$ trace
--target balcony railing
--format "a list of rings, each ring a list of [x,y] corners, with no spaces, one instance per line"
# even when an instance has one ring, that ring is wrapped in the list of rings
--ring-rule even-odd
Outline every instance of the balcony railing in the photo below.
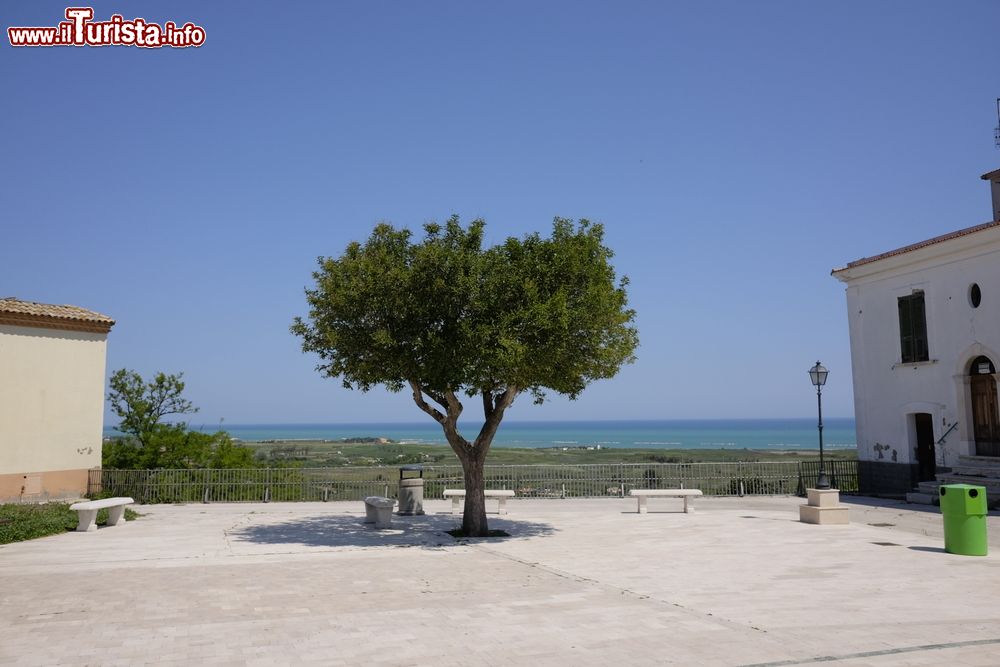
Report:
[[[486,465],[485,474],[487,489],[513,489],[518,497],[551,498],[622,497],[632,489],[698,488],[707,495],[726,496],[755,495],[803,495],[806,487],[814,485],[818,472],[818,462],[588,464],[574,465]],[[392,467],[332,467],[328,468],[263,468],[229,469],[92,470],[87,491],[92,495],[130,496],[140,503],[357,500],[370,495],[396,496],[399,469]],[[424,498],[441,499],[445,488],[464,488],[462,470],[459,465],[424,466]],[[827,471],[832,483],[844,493],[856,493],[858,489],[858,466],[856,461],[827,461]]]

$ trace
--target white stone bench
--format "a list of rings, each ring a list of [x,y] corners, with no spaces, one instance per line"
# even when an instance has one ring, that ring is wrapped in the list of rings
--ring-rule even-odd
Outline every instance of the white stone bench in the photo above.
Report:
[[[391,524],[392,510],[397,501],[394,499],[376,496],[364,497],[366,512],[366,517],[364,523],[374,523],[376,529],[390,528]]]
[[[507,514],[506,503],[507,499],[515,496],[514,490],[485,490],[484,494],[486,498],[494,498],[498,499],[498,514]],[[445,489],[443,494],[445,498],[452,498],[452,514],[458,514],[460,509],[460,504],[466,495],[466,490],[462,489]]]
[[[684,513],[693,513],[693,507],[689,500],[694,497],[703,495],[702,491],[697,489],[631,489],[630,496],[637,497],[638,506],[637,509],[638,513],[647,513],[647,499],[650,497],[679,497],[684,499]]]
[[[133,504],[134,500],[129,497],[115,497],[97,500],[79,502],[70,506],[71,510],[78,512],[78,525],[75,531],[84,532],[97,530],[96,521],[98,510],[106,508],[110,511],[106,526],[114,526],[124,522],[124,513],[126,505]]]

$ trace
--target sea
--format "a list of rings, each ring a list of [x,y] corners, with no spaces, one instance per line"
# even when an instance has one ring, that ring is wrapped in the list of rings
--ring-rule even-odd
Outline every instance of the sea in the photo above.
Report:
[[[604,448],[802,450],[818,449],[819,443],[816,419],[745,419],[741,420],[670,420],[503,422],[494,439],[493,446],[517,448],[571,448],[600,446]],[[235,438],[245,441],[341,440],[347,438],[386,438],[403,443],[422,444],[446,444],[440,426],[428,418],[427,422],[398,423],[314,424],[223,424],[222,428]],[[856,448],[855,421],[851,418],[831,418],[825,420],[823,432],[824,448]],[[474,438],[479,426],[460,423],[460,429],[467,438]],[[219,424],[190,424],[190,428],[212,432],[219,430]]]

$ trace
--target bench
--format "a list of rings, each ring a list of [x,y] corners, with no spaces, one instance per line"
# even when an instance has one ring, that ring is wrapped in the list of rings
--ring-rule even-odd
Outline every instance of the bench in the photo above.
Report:
[[[694,497],[703,495],[702,491],[697,489],[631,489],[630,496],[637,497],[638,506],[637,513],[647,513],[647,499],[650,497],[677,497],[684,499],[684,513],[693,513],[693,507],[689,500]]]
[[[396,504],[396,500],[389,498],[377,496],[364,497],[366,512],[366,517],[364,523],[374,523],[376,529],[391,528],[391,523],[392,509]]]
[[[129,497],[115,497],[97,500],[79,502],[70,506],[71,510],[78,512],[78,525],[75,531],[84,532],[97,530],[96,521],[98,510],[107,508],[109,512],[107,526],[115,526],[124,522],[124,513],[126,505],[133,504],[134,500]]]
[[[498,514],[506,514],[506,500],[515,496],[514,490],[485,490],[483,495],[487,498],[494,498],[498,499]],[[452,514],[458,514],[461,500],[465,498],[466,494],[466,490],[462,489],[445,489],[443,494],[445,498],[452,498]]]

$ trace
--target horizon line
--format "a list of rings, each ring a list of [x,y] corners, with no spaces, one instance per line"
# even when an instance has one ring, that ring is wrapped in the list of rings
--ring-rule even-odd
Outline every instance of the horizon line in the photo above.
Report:
[[[647,422],[695,422],[714,421],[718,422],[777,421],[793,421],[815,420],[814,416],[806,417],[727,417],[667,418],[562,419],[542,420],[503,420],[507,424],[547,424],[570,423],[624,423]],[[387,421],[332,421],[328,422],[320,421],[297,422],[293,421],[261,422],[231,422],[227,424],[224,419],[217,422],[198,422],[188,421],[166,422],[164,423],[185,423],[189,425],[209,426],[218,424],[222,429],[227,426],[333,426],[380,425],[398,424],[403,425],[429,425],[437,423],[431,420]],[[852,416],[826,416],[825,420],[856,419]]]

